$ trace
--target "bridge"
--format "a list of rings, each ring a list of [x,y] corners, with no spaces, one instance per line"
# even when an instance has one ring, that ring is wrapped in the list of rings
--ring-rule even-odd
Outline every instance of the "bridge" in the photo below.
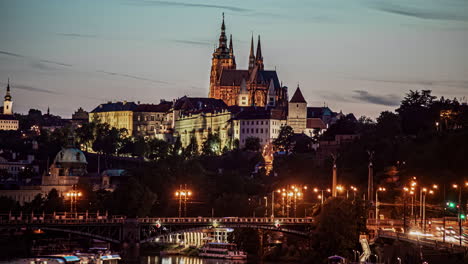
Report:
[[[189,217],[173,218],[169,217],[159,218],[137,218],[133,219],[117,216],[112,217],[86,214],[68,214],[43,215],[36,216],[32,215],[6,216],[0,216],[0,231],[25,230],[39,230],[60,232],[74,234],[86,237],[93,238],[116,244],[120,244],[125,242],[136,243],[161,242],[164,237],[187,233],[198,232],[205,230],[224,228],[251,228],[255,229],[276,231],[303,237],[309,236],[310,225],[314,223],[314,218],[282,218],[260,217]]]

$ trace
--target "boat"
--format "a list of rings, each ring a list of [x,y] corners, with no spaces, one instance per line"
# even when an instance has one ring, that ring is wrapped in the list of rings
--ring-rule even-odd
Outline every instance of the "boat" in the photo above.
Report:
[[[209,242],[204,245],[200,250],[199,257],[216,258],[235,260],[243,260],[247,259],[247,254],[243,251],[237,250],[237,245],[233,243],[225,243],[213,242]]]
[[[65,263],[63,264],[74,263],[78,264],[82,262],[81,261],[79,257],[72,255],[63,254],[59,255],[39,256],[31,258],[21,259],[14,263],[23,264],[60,264]]]

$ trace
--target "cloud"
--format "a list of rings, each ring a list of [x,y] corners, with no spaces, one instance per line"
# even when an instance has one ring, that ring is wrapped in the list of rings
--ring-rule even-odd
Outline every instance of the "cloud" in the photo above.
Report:
[[[375,82],[391,83],[396,84],[417,85],[422,86],[422,88],[427,87],[439,86],[443,86],[459,88],[468,88],[468,80],[403,80],[379,79],[357,78],[353,78],[351,79],[359,80]]]
[[[245,12],[250,10],[248,9],[238,7],[222,5],[205,4],[197,3],[173,2],[165,1],[153,1],[145,0],[143,1],[132,1],[131,4],[139,5],[154,6],[166,6],[187,7],[193,7],[208,8],[223,9],[236,12]]]
[[[62,94],[62,93],[55,91],[42,88],[35,87],[27,85],[23,85],[14,83],[15,84],[10,83],[11,87],[12,90],[16,89],[28,91],[45,93],[50,94],[58,94],[56,95]],[[5,85],[8,83],[2,83],[4,82],[0,83],[3,85]]]
[[[173,40],[169,40],[172,42],[184,44],[194,45],[209,46],[211,45],[211,43],[206,41],[195,41],[187,40],[183,40],[171,39]]]
[[[148,82],[158,83],[169,84],[168,82],[157,80],[150,79],[133,75],[121,73],[110,72],[106,71],[99,70],[95,72],[102,73],[113,76],[118,76],[135,79],[137,80],[150,81]]]
[[[397,95],[390,94],[386,95],[380,95],[370,94],[369,92],[361,90],[356,90],[352,92],[356,93],[351,97],[360,101],[361,101],[370,103],[375,104],[387,106],[398,106],[400,102],[401,97],[400,99]]]
[[[0,50],[0,54],[3,54],[8,56],[15,57],[24,58],[25,56],[18,54],[9,52],[3,51]]]
[[[72,67],[73,65],[56,61],[48,60],[46,59],[36,58],[29,56],[19,54],[0,50],[0,54],[6,55],[11,57],[22,58],[29,60],[30,60],[32,65],[38,67],[36,68],[41,68],[41,66],[38,65],[41,63],[51,64],[55,65],[67,67]],[[42,69],[44,69],[47,67],[42,65]]]
[[[97,38],[97,35],[87,34],[71,33],[56,33],[56,35],[61,36],[67,37],[71,37],[88,38]]]
[[[372,8],[381,11],[399,15],[413,17],[421,19],[436,20],[466,21],[468,21],[468,14],[466,11],[468,8],[468,2],[455,0],[441,1],[433,1],[429,0],[421,1],[419,5],[417,1],[413,2],[411,1],[407,2],[405,1],[399,4],[394,1],[379,0],[377,1],[372,1],[368,2],[371,9]]]

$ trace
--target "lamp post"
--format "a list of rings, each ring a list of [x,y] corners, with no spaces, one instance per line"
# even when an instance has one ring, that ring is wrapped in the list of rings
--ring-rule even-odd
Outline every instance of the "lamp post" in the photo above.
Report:
[[[266,196],[264,196],[265,204],[265,217],[269,216],[268,215],[268,197]]]
[[[385,192],[386,190],[387,189],[383,187],[379,187],[376,191],[376,206],[375,211],[376,217],[375,215],[376,219],[375,217],[376,220],[377,228],[378,229],[379,216],[378,218],[379,211],[379,207],[378,194],[380,192]]]
[[[461,247],[462,245],[462,218],[461,220],[462,206],[461,204],[462,200],[462,185],[454,184],[453,183],[452,187],[459,190],[458,205],[457,212],[458,210],[458,215],[457,215],[459,226],[459,243]],[[465,182],[463,186],[468,187],[468,182]],[[445,233],[445,230],[444,231]]]
[[[175,196],[178,198],[179,202],[179,208],[178,213],[179,217],[182,217],[182,205],[183,203],[184,211],[184,217],[188,216],[187,215],[187,202],[190,197],[191,197],[192,193],[187,187],[185,184],[183,189],[181,184],[178,191],[176,191]]]
[[[70,200],[70,212],[72,213],[76,212],[76,203],[78,198],[82,196],[82,193],[79,191],[75,190],[75,185],[72,190],[66,193],[66,195]]]
[[[314,188],[313,191],[316,193],[321,192],[321,195],[318,196],[321,201],[322,206],[323,205],[325,196],[324,197],[324,192],[326,192],[330,193],[331,191],[331,189],[329,188],[325,190],[323,189]]]

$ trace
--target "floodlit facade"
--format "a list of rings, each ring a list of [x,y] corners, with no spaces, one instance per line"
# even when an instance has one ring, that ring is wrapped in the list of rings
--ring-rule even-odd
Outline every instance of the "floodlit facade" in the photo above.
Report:
[[[134,126],[133,125],[133,110],[138,106],[133,102],[122,101],[124,102],[114,102],[116,103],[109,102],[105,104],[101,104],[93,110],[91,112],[89,116],[89,121],[92,122],[108,123],[112,127],[119,129],[125,128],[129,135],[133,135]]]

